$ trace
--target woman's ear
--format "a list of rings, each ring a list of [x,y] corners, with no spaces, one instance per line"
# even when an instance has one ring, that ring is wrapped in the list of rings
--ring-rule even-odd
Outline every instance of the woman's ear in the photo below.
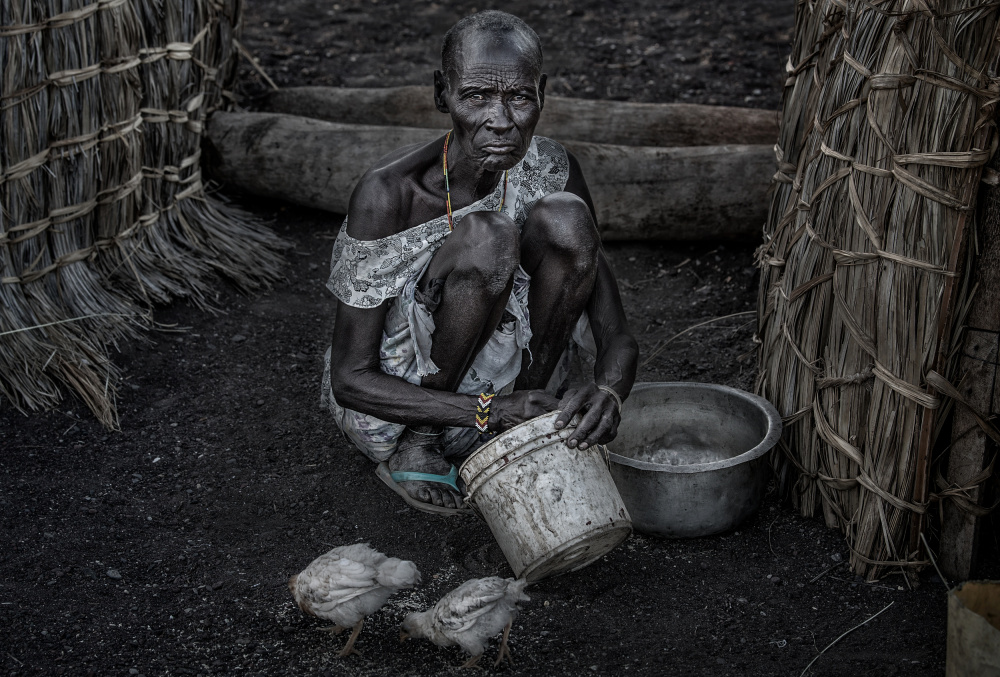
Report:
[[[449,88],[449,84],[445,76],[441,70],[434,70],[434,98],[435,104],[438,110],[443,113],[450,113],[445,96]]]

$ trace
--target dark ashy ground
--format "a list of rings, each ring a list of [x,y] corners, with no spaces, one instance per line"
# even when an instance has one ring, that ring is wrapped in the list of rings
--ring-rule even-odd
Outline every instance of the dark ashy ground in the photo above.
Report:
[[[748,3],[737,0],[683,2],[679,0],[614,3],[598,0],[565,0],[544,3],[519,0],[494,7],[479,7],[476,2],[416,3],[350,0],[334,4],[305,0],[277,3],[251,2],[243,41],[278,86],[314,85],[366,87],[430,84],[432,73],[440,65],[440,41],[447,29],[462,17],[478,9],[503,9],[524,18],[543,40],[549,94],[596,99],[611,99],[647,102],[680,102],[777,108],[793,26],[793,2],[770,0]],[[244,66],[246,90],[265,87],[261,78]]]
[[[317,404],[321,362],[332,328],[333,299],[321,286],[340,217],[249,200],[248,206],[294,243],[285,281],[270,293],[249,299],[220,284],[217,316],[180,304],[157,310],[157,320],[172,329],[126,347],[117,359],[126,372],[119,396],[122,432],[104,432],[73,398],[54,412],[26,417],[8,408],[0,409],[0,664],[3,674],[141,675],[208,674],[432,675],[448,672],[464,658],[422,642],[397,643],[396,626],[408,610],[426,607],[445,591],[472,576],[511,573],[482,522],[426,516],[408,508],[376,479],[370,464],[343,442]],[[499,669],[510,674],[799,675],[814,656],[842,633],[892,603],[885,613],[842,640],[818,659],[809,674],[937,675],[944,669],[945,588],[928,579],[911,592],[900,575],[869,585],[849,574],[842,539],[817,521],[801,518],[770,494],[759,515],[736,531],[713,538],[673,541],[637,536],[588,569],[536,585],[511,637],[515,666]],[[512,3],[504,8],[529,19],[544,39],[553,93],[641,101],[682,101],[775,107],[792,23],[792,2]],[[756,293],[752,245],[611,244],[607,247],[643,357],[639,380],[697,380],[752,388],[754,366],[751,315],[740,315],[695,329],[654,354],[662,342],[696,323],[754,309]],[[428,82],[441,34],[473,4],[258,2],[250,3],[244,42],[278,84],[389,85]],[[365,658],[336,659],[342,640],[316,631],[323,624],[300,615],[285,587],[288,576],[334,545],[364,540],[393,555],[414,559],[425,575],[425,586],[399,595],[367,624],[358,645]],[[262,89],[244,64],[248,101]]]

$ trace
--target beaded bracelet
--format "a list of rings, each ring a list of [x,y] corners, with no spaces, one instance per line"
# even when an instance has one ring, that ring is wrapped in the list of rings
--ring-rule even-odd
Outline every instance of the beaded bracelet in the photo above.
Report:
[[[487,393],[481,393],[478,398],[477,404],[476,421],[476,429],[481,433],[488,433],[488,426],[491,402],[496,393],[485,394]]]
[[[599,385],[598,389],[611,395],[616,403],[618,413],[620,416],[622,407],[622,402],[621,398],[617,392],[609,386],[605,385]]]

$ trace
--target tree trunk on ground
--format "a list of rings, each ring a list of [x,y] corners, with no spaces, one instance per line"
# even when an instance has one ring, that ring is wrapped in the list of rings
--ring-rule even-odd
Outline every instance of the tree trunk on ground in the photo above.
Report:
[[[543,112],[535,133],[561,141],[573,140],[616,145],[671,147],[739,144],[774,144],[777,139],[777,112],[768,110],[691,104],[658,104],[546,97]],[[309,117],[339,123],[413,127],[448,130],[451,120],[434,106],[432,87],[416,86],[371,89],[319,87],[282,88],[270,94],[266,106],[269,111]]]
[[[632,147],[567,141],[566,148],[579,159],[592,194],[602,235],[607,240],[728,240],[758,238],[767,210],[766,192],[775,167],[772,149],[767,145],[743,145],[672,148]],[[439,130],[340,124],[283,114],[218,112],[209,122],[206,142],[216,178],[242,191],[345,214],[352,190],[364,172],[384,155],[404,145],[428,142],[444,134]]]

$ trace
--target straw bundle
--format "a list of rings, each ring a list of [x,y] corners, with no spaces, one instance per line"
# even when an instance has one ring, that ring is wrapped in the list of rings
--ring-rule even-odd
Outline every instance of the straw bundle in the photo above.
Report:
[[[758,388],[786,416],[786,432],[777,461],[783,474],[797,477],[793,498],[805,516],[822,510],[828,524],[842,529],[850,547],[852,569],[873,579],[890,567],[919,565],[915,540],[928,507],[927,474],[930,453],[943,420],[938,414],[948,401],[932,383],[943,386],[953,371],[952,351],[962,310],[969,297],[966,242],[971,229],[976,189],[995,142],[996,68],[1000,11],[995,2],[902,0],[821,0],[797,4],[796,37],[789,63],[777,156],[779,165],[763,246],[757,251],[762,274],[759,308],[760,370]]]
[[[186,295],[201,303],[215,271],[226,274],[245,290],[260,287],[277,277],[280,241],[247,215],[205,194],[198,161],[203,118],[220,104],[232,67],[233,33],[239,23],[240,1],[198,0],[17,0],[0,4],[0,368],[0,395],[21,409],[35,410],[56,405],[65,386],[76,392],[106,426],[116,426],[114,399],[116,374],[106,348],[149,324],[148,304]]]

